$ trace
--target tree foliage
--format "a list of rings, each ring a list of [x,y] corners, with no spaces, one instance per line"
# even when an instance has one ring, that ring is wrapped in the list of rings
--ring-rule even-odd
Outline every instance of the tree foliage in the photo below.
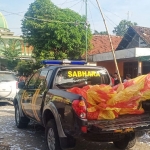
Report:
[[[32,74],[33,72],[41,67],[43,67],[38,63],[34,63],[33,61],[29,60],[22,60],[20,61],[19,61],[15,69],[15,70],[19,72],[18,73],[19,75],[23,75],[27,76]]]
[[[54,59],[71,58],[76,59],[80,57],[83,53],[85,50],[85,24],[86,20],[84,16],[81,16],[77,13],[69,9],[63,9],[59,8],[53,4],[50,0],[37,0],[31,4],[28,10],[25,15],[25,17],[22,22],[22,27],[23,37],[26,42],[34,47],[33,56],[40,59]],[[88,40],[90,44],[91,32],[88,26]]]
[[[19,49],[18,47],[19,47],[16,42],[17,41],[13,39],[9,39],[7,42],[7,43],[4,47],[4,49],[1,49],[2,55],[3,55],[3,59],[7,60],[5,62],[4,60],[7,69],[10,70],[14,70],[15,66],[16,67],[19,60],[19,56],[21,52],[21,45]]]
[[[99,31],[95,30],[94,31],[93,35],[107,35],[109,34],[105,31],[97,32]]]
[[[123,36],[126,32],[129,26],[135,26],[138,24],[134,22],[132,23],[131,21],[123,20],[121,21],[120,21],[119,25],[118,25],[114,28],[113,33],[114,33],[118,36]]]
[[[3,50],[2,51],[3,54],[6,59],[12,61],[18,59],[19,59],[19,54],[21,54],[21,48],[20,50],[16,49],[14,44],[10,44],[12,45],[5,46],[7,47]]]

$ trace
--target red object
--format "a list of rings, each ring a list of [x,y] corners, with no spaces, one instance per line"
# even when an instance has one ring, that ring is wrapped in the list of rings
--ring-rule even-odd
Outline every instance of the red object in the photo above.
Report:
[[[111,81],[113,86],[114,86],[114,78],[111,77]]]
[[[134,81],[132,80],[128,80],[122,84],[124,85],[124,88],[126,88],[133,85],[134,83]]]
[[[142,92],[146,91],[150,89],[150,75],[149,73],[145,79],[144,88],[140,91]]]
[[[87,133],[87,127],[86,126],[82,126],[81,129],[81,130],[83,133]]]
[[[88,112],[87,115],[87,119],[90,120],[97,120],[98,117],[100,113],[100,111],[98,110],[94,112]]]
[[[87,115],[86,116],[87,110],[84,100],[74,100],[72,104],[72,107],[75,112],[80,118],[85,119],[86,119]]]
[[[119,84],[116,85],[112,87],[114,91],[118,91],[117,90],[119,86]]]
[[[97,89],[97,94],[104,100],[106,101],[110,99],[110,95],[109,97],[108,93],[105,92],[99,89],[98,91]]]

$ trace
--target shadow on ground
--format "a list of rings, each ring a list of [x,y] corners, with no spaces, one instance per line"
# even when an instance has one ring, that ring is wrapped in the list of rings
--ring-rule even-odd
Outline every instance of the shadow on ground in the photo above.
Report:
[[[0,100],[0,106],[13,106],[13,102],[12,101],[8,101]]]

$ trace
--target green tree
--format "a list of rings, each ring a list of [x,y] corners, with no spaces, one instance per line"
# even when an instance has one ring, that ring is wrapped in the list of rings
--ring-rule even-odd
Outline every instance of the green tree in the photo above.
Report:
[[[6,64],[5,64],[7,68],[7,69],[11,70],[15,70],[14,69],[16,66],[19,60],[19,56],[21,52],[21,45],[19,50],[17,47],[18,47],[18,46],[16,42],[16,40],[10,39],[7,41],[7,43],[4,48],[4,49],[1,50],[3,56],[6,61]]]
[[[131,21],[123,20],[121,21],[120,21],[119,25],[118,25],[114,28],[113,33],[114,33],[118,36],[123,36],[126,32],[129,26],[135,26],[138,24],[134,22],[132,23]]]
[[[99,31],[95,30],[94,31],[93,35],[107,35],[109,34],[105,31],[97,32]]]
[[[19,61],[15,69],[15,70],[19,72],[18,73],[19,75],[23,75],[27,76],[30,75],[36,70],[42,67],[41,64],[36,62],[35,64],[32,60],[22,60],[20,61]]]
[[[28,10],[25,15],[25,17],[22,22],[22,27],[23,37],[25,41],[26,42],[34,47],[33,53],[33,57],[40,60],[49,58],[50,59],[59,59],[66,58],[77,59],[82,55],[85,50],[85,24],[86,20],[84,16],[81,16],[77,13],[69,9],[61,9],[56,6],[49,0],[37,0],[31,4]],[[88,40],[90,44],[91,35],[91,32],[88,25]]]

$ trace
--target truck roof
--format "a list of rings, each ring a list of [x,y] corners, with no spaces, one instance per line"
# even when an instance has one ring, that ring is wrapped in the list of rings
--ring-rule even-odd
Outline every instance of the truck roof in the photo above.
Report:
[[[48,70],[46,69],[51,69],[55,70],[56,68],[56,71],[59,67],[59,69],[62,68],[70,68],[68,69],[73,68],[88,68],[97,69],[95,68],[99,69],[103,69],[107,70],[107,69],[101,66],[97,66],[89,65],[91,64],[87,62],[82,60],[83,61],[77,60],[71,60],[66,59],[62,60],[43,60],[41,63],[46,66],[43,68],[42,67],[42,71],[44,69]]]
[[[50,66],[46,66],[45,69],[55,69],[53,70],[60,68],[96,68],[94,69],[98,68],[103,69],[107,69],[101,66],[97,66],[83,65],[48,65]]]

